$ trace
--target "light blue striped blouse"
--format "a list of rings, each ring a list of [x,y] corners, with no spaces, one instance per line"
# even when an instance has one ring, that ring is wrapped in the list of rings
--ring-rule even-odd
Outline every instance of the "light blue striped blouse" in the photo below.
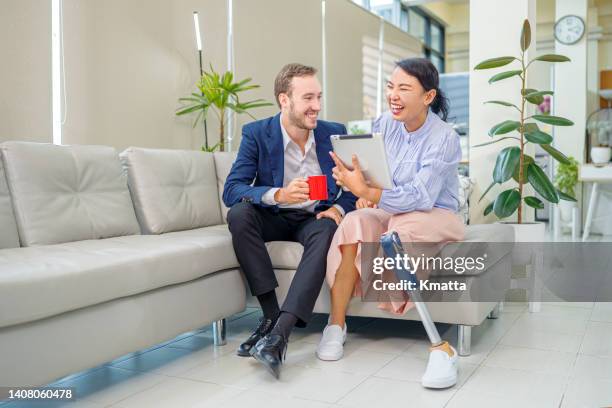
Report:
[[[459,136],[449,124],[445,122],[430,110],[424,124],[414,132],[408,132],[402,122],[394,120],[389,111],[382,114],[373,124],[372,132],[381,132],[384,137],[390,171],[394,188],[383,191],[378,207],[392,214],[414,211],[427,211],[434,207],[448,209],[454,212],[458,211],[458,164],[462,156]]]

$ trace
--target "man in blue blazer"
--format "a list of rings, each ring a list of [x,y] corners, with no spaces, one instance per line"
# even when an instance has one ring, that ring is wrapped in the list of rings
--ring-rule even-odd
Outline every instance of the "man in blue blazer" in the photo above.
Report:
[[[239,152],[224,186],[223,201],[229,207],[228,222],[237,258],[249,284],[252,294],[258,298],[264,315],[258,329],[236,350],[239,356],[251,355],[261,362],[278,378],[290,333],[294,326],[304,327],[308,323],[325,277],[327,252],[337,226],[344,215],[355,208],[356,197],[338,187],[332,177],[332,169],[335,165],[329,153],[332,149],[330,135],[347,133],[342,124],[317,120],[321,105],[321,88],[316,76],[317,69],[299,64],[287,64],[278,75],[274,85],[275,96],[281,112],[273,117],[244,125]],[[297,241],[304,246],[303,254],[283,304],[280,308],[274,291],[278,285],[265,244],[270,241]],[[309,200],[308,176],[327,175],[328,200]]]

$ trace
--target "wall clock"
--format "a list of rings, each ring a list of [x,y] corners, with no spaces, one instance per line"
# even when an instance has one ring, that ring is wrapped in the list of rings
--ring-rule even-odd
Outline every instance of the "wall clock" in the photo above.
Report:
[[[567,15],[560,18],[556,23],[554,27],[554,35],[556,40],[564,44],[569,45],[577,43],[583,36],[585,32],[585,22],[581,17],[574,15]]]

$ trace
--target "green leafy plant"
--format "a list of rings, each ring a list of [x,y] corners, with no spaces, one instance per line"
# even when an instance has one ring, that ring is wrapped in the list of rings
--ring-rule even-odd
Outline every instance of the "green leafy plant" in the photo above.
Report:
[[[555,185],[558,190],[570,196],[575,196],[574,188],[578,182],[578,168],[579,164],[577,160],[571,156],[568,157],[569,163],[566,164],[564,163],[559,164],[555,177]]]
[[[368,133],[366,131],[366,130],[357,125],[352,125],[348,131],[349,134],[354,135],[360,135]]]
[[[520,106],[506,101],[494,100],[483,102],[489,104],[494,104],[513,109],[517,112],[513,119],[509,119],[495,125],[487,132],[493,140],[473,147],[493,144],[506,140],[514,140],[518,145],[505,147],[499,152],[493,171],[493,182],[487,187],[480,200],[497,184],[501,184],[513,179],[518,185],[500,193],[484,210],[484,216],[492,212],[499,218],[506,218],[518,211],[518,224],[522,223],[522,200],[527,205],[534,208],[544,208],[544,203],[536,196],[524,196],[524,185],[528,183],[545,199],[552,203],[557,203],[561,200],[577,201],[573,196],[555,188],[545,172],[538,166],[533,158],[525,153],[525,146],[530,143],[539,145],[561,164],[570,164],[569,159],[561,152],[552,146],[553,137],[539,129],[537,122],[558,126],[572,126],[573,122],[563,117],[535,114],[527,117],[527,103],[537,105],[543,104],[545,95],[553,95],[553,91],[539,91],[535,89],[526,88],[527,73],[530,66],[537,62],[547,62],[558,63],[571,61],[566,56],[555,54],[541,55],[527,62],[524,55],[531,43],[531,28],[527,18],[523,24],[520,41],[521,57],[506,56],[488,59],[476,65],[475,70],[493,69],[514,63],[518,63],[517,69],[497,73],[488,80],[489,84],[511,78],[520,78]]]
[[[233,73],[229,71],[222,74],[216,73],[211,65],[210,72],[204,72],[197,84],[198,92],[194,92],[188,97],[178,99],[183,105],[176,111],[176,115],[184,115],[198,112],[193,124],[194,128],[200,120],[205,120],[211,107],[219,121],[219,142],[210,148],[206,139],[202,151],[214,151],[218,148],[221,152],[225,150],[225,136],[226,112],[230,110],[238,114],[246,114],[255,119],[249,110],[260,107],[269,106],[273,104],[261,99],[245,102],[240,101],[239,94],[246,91],[259,88],[259,85],[249,85],[251,78],[235,82]]]

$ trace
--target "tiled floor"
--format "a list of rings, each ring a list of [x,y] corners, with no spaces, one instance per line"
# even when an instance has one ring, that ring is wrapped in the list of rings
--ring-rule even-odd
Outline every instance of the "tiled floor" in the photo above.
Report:
[[[525,304],[506,304],[499,319],[486,321],[472,332],[472,356],[460,358],[460,380],[456,387],[445,390],[422,389],[419,381],[426,364],[428,346],[424,331],[419,323],[380,319],[353,318],[349,320],[349,334],[344,358],[337,362],[320,362],[313,353],[327,317],[318,314],[308,329],[297,329],[292,336],[286,364],[279,381],[275,380],[252,359],[236,357],[233,350],[257,322],[261,312],[251,308],[228,322],[228,345],[214,348],[210,329],[187,334],[156,348],[130,355],[54,384],[75,387],[79,400],[64,405],[70,407],[264,407],[435,407],[593,407],[612,406],[612,304],[568,304],[544,304],[540,313],[530,314]],[[444,338],[456,342],[456,326],[439,325]],[[19,405],[9,404],[1,408],[15,407]]]

